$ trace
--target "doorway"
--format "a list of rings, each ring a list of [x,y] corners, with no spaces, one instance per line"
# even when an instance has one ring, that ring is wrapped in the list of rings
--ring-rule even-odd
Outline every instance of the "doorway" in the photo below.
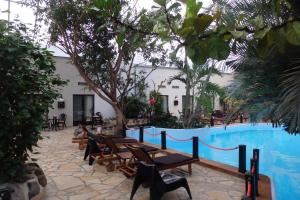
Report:
[[[90,121],[90,120],[94,113],[94,95],[73,95],[73,125],[77,125],[81,122],[85,122]]]

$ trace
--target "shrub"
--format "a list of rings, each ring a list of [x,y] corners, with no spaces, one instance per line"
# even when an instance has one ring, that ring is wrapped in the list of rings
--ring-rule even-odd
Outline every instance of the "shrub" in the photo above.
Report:
[[[23,181],[26,175],[24,165],[29,156],[29,151],[33,152],[33,146],[37,146],[37,142],[41,138],[40,133],[43,122],[43,116],[52,104],[54,99],[58,97],[58,92],[54,87],[65,84],[58,76],[54,75],[55,68],[51,53],[45,49],[36,44],[26,36],[26,26],[20,25],[9,27],[2,21],[0,21],[0,107],[0,119],[1,123],[0,130],[0,158],[1,162],[0,169],[0,182],[15,181]]]
[[[146,114],[147,116],[147,107],[148,105],[146,103],[135,97],[126,97],[124,103],[124,112],[125,116],[127,119],[132,118],[137,118],[144,117]]]

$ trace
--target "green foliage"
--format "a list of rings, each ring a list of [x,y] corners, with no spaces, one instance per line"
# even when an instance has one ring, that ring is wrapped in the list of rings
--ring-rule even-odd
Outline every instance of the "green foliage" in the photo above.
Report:
[[[147,111],[150,113],[151,112],[150,124],[157,127],[170,128],[182,128],[182,127],[178,122],[178,120],[176,116],[172,116],[169,112],[163,112],[161,101],[162,101],[160,96],[161,94],[157,91],[151,91],[150,93],[150,97],[152,97],[155,99],[155,103],[153,107],[150,106],[149,109],[151,110]]]
[[[174,51],[171,56],[175,58],[179,49],[183,48],[194,64],[204,64],[210,57],[218,60],[222,60],[227,58],[230,52],[229,41],[225,40],[221,32],[216,28],[216,24],[219,24],[220,12],[215,12],[214,14],[206,13],[199,13],[203,3],[195,0],[188,0],[186,3],[186,9],[184,14],[182,15],[177,11],[181,9],[181,4],[176,1],[169,1],[163,4],[159,3],[160,7],[156,12],[163,16],[158,18],[156,27],[160,27],[160,35],[164,41],[172,41],[176,43],[172,43]]]
[[[140,98],[138,98],[129,96],[125,98],[124,103],[124,112],[125,116],[127,119],[134,118],[139,118],[143,116],[147,115],[148,104],[140,100]]]
[[[253,38],[246,40],[236,40],[233,46],[235,50],[235,58],[227,63],[235,70],[236,74],[234,82],[230,87],[230,98],[239,103],[235,112],[245,111],[249,113],[251,121],[258,121],[263,118],[282,123],[290,133],[299,133],[299,109],[298,86],[299,70],[295,62],[299,57],[300,50],[299,43],[299,28],[300,5],[295,1],[276,0],[276,1],[255,0],[249,1],[237,1],[230,3],[221,0],[217,2],[222,4],[222,8],[226,11],[227,17],[222,18],[224,23],[231,24],[243,12],[243,17],[239,20],[239,25],[249,36],[249,32],[254,33]]]
[[[147,75],[139,73],[137,74],[135,68],[140,63],[136,63],[136,56],[142,56],[144,60],[152,64],[153,68],[165,62],[166,54],[162,44],[158,38],[158,34],[152,32],[157,22],[151,17],[153,13],[143,9],[138,9],[133,0],[122,1],[116,0],[95,0],[91,1],[73,0],[64,1],[56,0],[32,0],[37,5],[43,3],[44,7],[42,15],[45,16],[44,20],[49,23],[49,31],[51,38],[51,43],[60,47],[65,53],[69,55],[72,62],[79,72],[81,77],[86,81],[90,89],[94,91],[97,95],[113,107],[116,115],[117,125],[117,130],[121,130],[124,119],[123,104],[123,100],[138,87],[143,83]]]
[[[298,59],[290,63],[290,69],[286,71],[282,77],[280,85],[281,91],[279,97],[279,103],[275,110],[276,114],[283,124],[288,132],[294,134],[299,134],[300,130],[300,103],[299,105],[300,99],[300,63],[300,58],[298,55]]]
[[[34,43],[26,36],[26,28],[23,24],[8,28],[5,22],[0,21],[0,107],[0,119],[1,123],[0,132],[0,158],[1,162],[0,169],[0,183],[7,181],[20,181],[24,180],[25,173],[24,168],[24,164],[29,156],[28,151],[33,152],[33,146],[37,146],[38,139],[41,139],[40,132],[43,122],[43,116],[51,106],[55,98],[58,98],[58,91],[54,88],[64,83],[58,76],[54,75],[55,68],[51,53],[45,49]]]
[[[200,106],[201,104],[202,111],[205,117],[209,117],[211,114],[213,110],[213,107],[212,96],[208,95],[204,95],[200,98],[197,98],[198,101],[197,102]]]
[[[176,116],[172,116],[168,111],[167,113],[155,114],[152,116],[151,117],[151,122],[150,120],[151,125],[158,127],[167,128],[182,128],[182,127],[178,121],[178,120]]]
[[[161,93],[158,93],[160,92],[153,90],[155,91],[151,91],[150,94],[150,99],[152,96],[155,100],[155,105],[154,103],[153,107],[150,107],[151,111],[149,112],[152,112],[152,115],[156,115],[158,116],[162,114],[163,114],[162,106]]]

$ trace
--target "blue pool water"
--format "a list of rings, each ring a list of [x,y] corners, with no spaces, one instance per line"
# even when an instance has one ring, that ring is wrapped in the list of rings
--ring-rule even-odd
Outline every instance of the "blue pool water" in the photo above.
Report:
[[[282,128],[274,128],[270,125],[264,124],[255,124],[257,125],[243,124],[245,125],[234,126],[230,126],[224,129],[224,127],[193,129],[188,129],[184,130],[180,129],[165,129],[152,127],[145,129],[144,141],[159,145],[161,142],[160,135],[156,136],[152,136],[146,133],[158,133],[163,130],[173,137],[180,139],[187,139],[193,136],[198,136],[202,140],[211,145],[218,147],[226,148],[235,147],[241,144],[247,145],[247,169],[249,169],[249,161],[252,156],[252,148],[260,148],[260,172],[271,177],[275,187],[275,195],[277,200],[295,200],[300,199],[300,136],[295,136],[287,134]],[[238,165],[238,150],[228,151],[221,151],[209,148],[199,143],[199,156],[211,160],[231,165],[237,167]],[[192,153],[192,141],[182,142],[176,141],[167,137],[167,148],[173,149],[187,153]],[[128,130],[127,135],[138,139],[138,130]]]

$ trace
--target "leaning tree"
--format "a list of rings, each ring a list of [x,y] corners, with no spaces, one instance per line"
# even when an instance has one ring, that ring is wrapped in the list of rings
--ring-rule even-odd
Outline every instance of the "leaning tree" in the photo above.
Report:
[[[86,82],[89,88],[95,92],[98,96],[112,106],[116,114],[117,130],[121,129],[124,122],[124,100],[126,96],[130,94],[135,87],[143,83],[148,74],[142,72],[138,73],[134,70],[136,57],[142,57],[144,61],[151,63],[154,69],[160,63],[165,60],[165,54],[163,53],[163,46],[158,44],[157,34],[152,32],[155,22],[152,18],[148,17],[149,13],[145,9],[138,10],[133,2],[129,1],[107,0],[96,0],[92,2],[88,1],[74,0],[69,1],[63,0],[47,0],[43,1],[30,1],[31,5],[43,5],[37,14],[44,19],[49,22],[50,41],[68,55],[81,76]]]

